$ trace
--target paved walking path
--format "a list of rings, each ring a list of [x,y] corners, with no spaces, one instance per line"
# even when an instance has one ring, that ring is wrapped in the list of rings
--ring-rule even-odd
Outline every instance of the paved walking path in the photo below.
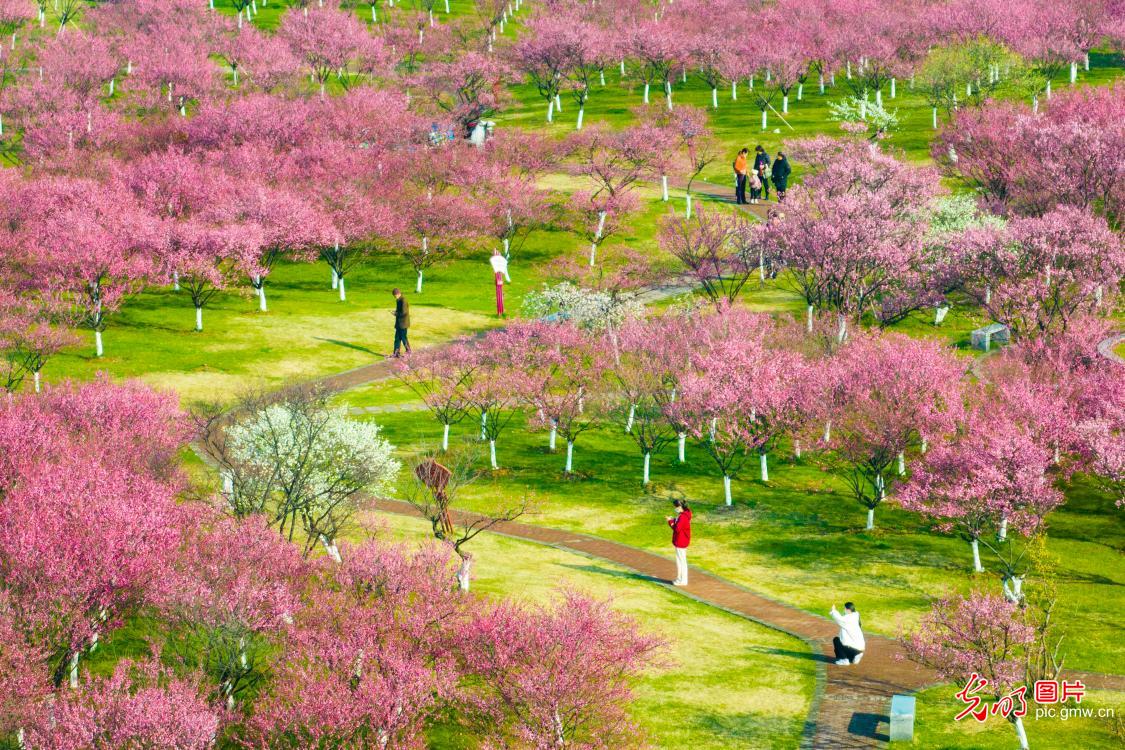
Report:
[[[865,654],[859,665],[840,667],[833,664],[831,640],[838,630],[831,621],[769,598],[719,577],[692,567],[689,586],[673,589],[696,600],[803,639],[819,657],[817,667],[817,688],[806,724],[802,747],[827,750],[880,747],[887,740],[889,703],[891,695],[912,692],[940,681],[931,670],[906,659],[900,642],[883,636],[868,634]],[[516,522],[505,522],[494,527],[489,531],[518,539],[535,542],[615,563],[670,587],[676,570],[672,558],[581,533]],[[1088,687],[1125,690],[1125,676],[1070,672],[1067,679],[1082,678]],[[415,509],[406,502],[380,499],[375,505],[378,510],[401,515],[417,516]],[[474,513],[454,512],[455,520],[475,518]]]

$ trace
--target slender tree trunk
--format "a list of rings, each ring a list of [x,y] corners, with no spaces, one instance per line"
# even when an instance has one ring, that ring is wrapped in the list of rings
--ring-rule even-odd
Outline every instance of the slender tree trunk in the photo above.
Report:
[[[417,271],[416,286],[416,293],[421,295],[423,288],[423,280],[424,272],[421,268]]]
[[[34,392],[39,393],[41,390],[41,374],[39,370],[35,370],[33,374]]]
[[[1017,735],[1020,750],[1029,750],[1028,740],[1021,717],[1017,716],[1014,716],[1012,721],[1014,729]]]
[[[760,452],[760,474],[762,482],[769,482],[768,463],[768,454],[765,452]]]
[[[725,506],[732,506],[732,497],[731,480],[730,476],[724,474],[723,478],[724,494]]]
[[[682,464],[686,463],[686,433],[680,432],[678,435],[678,461]]]
[[[643,484],[646,485],[650,483],[650,459],[651,457],[649,452],[645,452],[643,462]]]
[[[565,467],[565,473],[570,474],[573,469],[573,454],[574,442],[568,440],[567,443],[566,462]]]
[[[905,475],[906,471],[905,460],[904,452],[900,451],[897,456],[897,471],[900,476]]]
[[[667,175],[661,175],[662,197],[663,202],[669,202],[669,194],[668,179]]]
[[[330,269],[331,273],[331,287],[333,290],[338,289],[338,277],[334,268]]]
[[[342,558],[337,545],[323,534],[320,536],[320,540],[327,554],[334,562],[338,564],[342,562]]]
[[[497,462],[496,455],[496,451],[495,440],[489,439],[490,453],[490,459],[491,467],[494,471],[499,468]]]
[[[345,278],[341,275],[338,280],[339,301],[346,301],[346,293]]]
[[[202,315],[203,308],[200,306],[195,306],[195,330],[200,333],[203,330]]]
[[[807,305],[807,313],[806,326],[807,332],[811,333],[813,331],[814,317],[814,309],[813,305]]]
[[[447,423],[443,425],[442,450],[444,452],[448,451],[449,441],[450,425]]]
[[[1007,536],[1008,524],[1008,517],[1002,517],[999,527],[998,532],[998,536],[999,540],[1005,540]]]
[[[718,97],[717,88],[712,88],[712,105],[713,109],[718,109]]]
[[[973,571],[977,573],[985,572],[981,562],[979,547],[979,541],[976,537],[971,540],[971,547],[973,558]]]
[[[869,508],[867,513],[867,517],[866,530],[874,530],[874,518],[875,508]]]
[[[101,330],[94,330],[95,344],[95,349],[96,357],[102,357],[104,353],[102,334]]]
[[[631,433],[634,424],[636,405],[631,403],[629,410],[626,423],[625,430],[626,434]]]
[[[472,561],[470,557],[462,557],[460,565],[456,574],[459,590],[466,593],[470,590],[471,572]]]
[[[553,453],[556,449],[557,426],[553,421],[552,423],[549,435],[549,450]]]

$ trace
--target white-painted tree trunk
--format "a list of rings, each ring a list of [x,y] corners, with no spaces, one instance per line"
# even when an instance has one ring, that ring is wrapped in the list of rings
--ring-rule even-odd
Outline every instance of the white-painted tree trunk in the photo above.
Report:
[[[686,218],[690,219],[692,215],[692,195],[689,193],[687,193],[685,199],[686,197]]]
[[[102,331],[94,331],[95,343],[95,347],[96,357],[102,357],[104,354],[102,335]]]
[[[71,689],[78,689],[78,667],[80,656],[80,652],[76,651],[71,657],[69,664],[69,685]]]
[[[606,87],[605,73],[603,68],[602,70],[599,70],[599,82],[601,87]]]
[[[631,403],[629,410],[625,427],[625,433],[631,433],[634,424],[635,416],[636,405]]]
[[[668,179],[667,175],[662,175],[661,178],[662,196],[662,200],[667,203],[670,199],[669,194]]]
[[[563,109],[561,101],[561,97],[559,93],[554,94],[555,107],[556,111],[562,113]]]
[[[869,508],[867,514],[866,530],[870,530],[874,529],[874,515],[875,511],[874,508]]]
[[[1083,60],[1084,70],[1088,72],[1090,69],[1090,58],[1089,53],[1084,53]]]
[[[1005,540],[1007,536],[1008,524],[1008,518],[1004,516],[1001,520],[998,531],[998,538],[1001,540]]]
[[[927,452],[928,448],[928,443],[927,439],[923,437],[921,441],[920,451],[923,455]]]
[[[546,119],[548,123],[553,123],[554,111],[554,101],[552,97],[549,102]]]
[[[789,98],[787,94],[784,94],[782,100],[782,113],[784,114],[788,113],[789,109],[788,104],[789,106]]]
[[[643,484],[646,485],[650,483],[650,461],[651,457],[649,452],[644,453],[643,468]]]
[[[456,574],[459,590],[463,592],[468,592],[470,588],[472,562],[470,558],[463,558]]]
[[[877,89],[875,93],[875,101],[877,106],[882,107],[883,102],[881,89]]]
[[[762,482],[769,482],[768,461],[768,454],[763,452],[764,453],[760,453],[760,476]]]
[[[940,325],[946,317],[950,308],[947,306],[943,305],[935,308],[935,312],[934,325]]]
[[[342,563],[342,559],[337,544],[322,534],[320,540],[324,548],[327,555],[337,564]]]
[[[900,451],[897,456],[897,470],[899,475],[905,475],[906,472],[905,459],[904,453]]]
[[[481,423],[480,440],[485,440],[486,438],[487,412],[482,412],[481,417]]]
[[[556,450],[557,430],[556,424],[552,423],[549,434],[549,449],[552,453]]]
[[[814,309],[813,305],[807,305],[807,315],[806,326],[807,332],[811,333],[813,331],[814,317]]]
[[[576,130],[581,130],[583,126],[584,118],[584,107],[580,107],[577,118],[576,126]]]
[[[1077,75],[1078,67],[1077,62],[1071,62],[1070,67],[1070,71],[1069,82],[1071,85],[1075,85],[1077,81]]]
[[[732,504],[731,477],[724,474],[723,479],[724,494],[725,506],[731,506]]]
[[[767,110],[762,108],[761,115],[761,130],[765,131],[768,127],[768,123]]]
[[[1009,601],[1013,603],[1018,604],[1023,601],[1022,586],[1023,580],[1023,576],[1014,576],[1004,580],[1002,586],[1003,595]]]
[[[731,97],[732,101],[737,101],[737,81],[731,81]]]
[[[565,470],[566,473],[571,473],[573,469],[573,449],[574,445],[573,441],[568,441],[567,446]]]
[[[938,108],[933,106],[932,111],[932,129],[936,130],[938,127]]]
[[[796,99],[799,102],[803,100],[803,83],[798,83]]]
[[[173,270],[173,291],[180,291],[178,271]]]
[[[794,439],[794,452],[795,458],[800,459],[801,457],[801,445],[800,440]]]
[[[443,452],[448,451],[449,443],[450,424],[443,424],[442,450]]]
[[[829,443],[831,438],[831,434],[832,420],[827,420],[826,424],[822,439],[825,444]]]
[[[1050,79],[1047,78],[1045,91],[1047,99],[1050,100],[1052,96],[1052,83]]]
[[[818,82],[819,92],[821,95],[825,94],[825,80],[822,72],[821,74],[818,75]]]
[[[338,285],[339,301],[346,301],[346,289],[345,278],[341,275],[338,280]]]
[[[847,338],[847,318],[841,314],[838,317],[838,326],[837,339],[838,343],[843,343]]]
[[[645,82],[643,90],[643,101],[646,105],[650,103],[650,84]]]
[[[334,268],[330,269],[331,275],[331,288],[334,290],[338,288],[338,277]]]
[[[892,77],[890,81],[890,98],[896,98],[896,78]]]
[[[489,440],[490,452],[490,459],[491,467],[494,471],[499,468],[497,462],[496,453],[496,449],[495,440]]]
[[[971,547],[973,558],[973,571],[977,573],[985,572],[981,562],[979,546],[979,540],[974,537],[971,541]]]
[[[765,273],[764,260],[764,249],[759,248],[759,263],[758,267],[760,282],[764,283],[766,279]]]
[[[424,273],[420,268],[417,272],[416,285],[416,293],[421,294],[423,289]]]
[[[195,307],[195,330],[200,333],[203,329],[202,318],[202,307]]]
[[[1020,750],[1029,750],[1028,740],[1022,720],[1022,718],[1018,716],[1013,716],[1013,724],[1018,740]]]
[[[33,374],[34,392],[38,393],[41,392],[41,375],[40,371],[36,370]]]
[[[712,88],[712,105],[713,109],[718,109],[718,97],[717,88]]]

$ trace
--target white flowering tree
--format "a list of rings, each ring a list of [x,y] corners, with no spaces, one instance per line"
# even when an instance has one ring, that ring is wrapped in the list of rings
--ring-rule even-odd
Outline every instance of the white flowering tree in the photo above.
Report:
[[[264,514],[285,538],[302,542],[306,556],[319,542],[333,559],[339,560],[336,538],[352,516],[362,507],[366,496],[388,492],[402,467],[393,456],[394,447],[382,437],[377,424],[349,419],[344,411],[329,404],[330,392],[323,389],[305,388],[292,390],[273,402],[261,400],[244,402],[234,414],[235,420],[221,440],[208,440],[208,449],[219,462],[224,476],[224,494],[234,515]]]

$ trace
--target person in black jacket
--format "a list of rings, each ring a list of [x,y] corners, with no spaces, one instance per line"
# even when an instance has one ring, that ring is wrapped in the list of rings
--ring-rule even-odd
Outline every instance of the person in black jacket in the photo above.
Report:
[[[765,200],[769,200],[769,177],[768,172],[770,168],[770,159],[768,154],[761,145],[757,145],[755,149],[754,168],[755,172],[757,172],[762,183],[762,189]]]
[[[783,153],[779,152],[772,166],[771,174],[778,196],[779,203],[784,201],[786,191],[789,177],[791,173],[791,169],[788,161]]]

